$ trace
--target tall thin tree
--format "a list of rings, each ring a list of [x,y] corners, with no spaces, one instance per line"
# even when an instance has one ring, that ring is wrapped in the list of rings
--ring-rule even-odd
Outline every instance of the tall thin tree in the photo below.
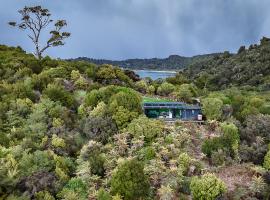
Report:
[[[69,32],[65,32],[61,31],[63,27],[67,26],[67,24],[65,20],[56,20],[53,27],[50,31],[50,36],[49,38],[43,46],[41,43],[41,34],[54,20],[50,19],[51,15],[48,9],[44,8],[40,6],[35,6],[31,7],[25,7],[17,12],[22,16],[20,22],[9,22],[9,26],[10,25],[14,27],[18,27],[21,30],[28,30],[28,36],[34,44],[35,46],[35,54],[38,59],[41,59],[42,57],[43,52],[49,48],[52,47],[60,46],[65,44],[64,41],[66,38],[70,37],[71,34]]]

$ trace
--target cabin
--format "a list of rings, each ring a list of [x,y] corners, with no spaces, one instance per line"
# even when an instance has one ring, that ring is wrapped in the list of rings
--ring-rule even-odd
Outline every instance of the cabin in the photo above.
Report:
[[[202,120],[202,116],[201,107],[198,105],[190,105],[183,102],[147,102],[143,103],[143,109],[146,116],[150,118],[158,118],[173,119],[177,120],[177,119],[185,121],[200,121]]]

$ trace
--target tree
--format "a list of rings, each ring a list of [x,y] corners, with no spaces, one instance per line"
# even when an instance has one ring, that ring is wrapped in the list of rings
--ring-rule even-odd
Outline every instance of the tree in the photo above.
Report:
[[[130,160],[126,160],[121,164],[120,165],[117,170],[113,175],[111,181],[111,191],[113,195],[120,194],[126,200],[144,199],[148,196],[150,189],[150,185],[148,179],[149,178],[145,175],[143,166],[138,160],[134,159]]]
[[[127,130],[132,136],[137,137],[144,136],[146,141],[148,142],[152,142],[156,137],[161,135],[164,129],[164,125],[162,121],[150,119],[145,116],[140,116],[140,117],[133,120],[128,124],[127,129]]]
[[[176,95],[178,100],[186,102],[191,102],[191,99],[193,96],[192,92],[190,88],[191,88],[191,85],[187,84],[182,84],[177,90]]]
[[[54,25],[54,27],[50,32],[50,38],[49,38],[44,46],[41,45],[41,34],[48,26],[48,25],[52,23],[53,21],[54,20],[50,19],[51,15],[48,9],[44,8],[40,6],[35,6],[31,7],[25,7],[17,12],[23,17],[19,23],[15,22],[9,22],[9,25],[16,27],[17,27],[22,30],[29,30],[29,32],[28,36],[34,44],[35,46],[35,54],[39,60],[40,59],[41,59],[44,51],[49,48],[64,45],[63,41],[71,35],[69,32],[61,32],[62,28],[66,26],[67,24],[65,20],[57,20]]]
[[[218,178],[213,174],[206,173],[208,174],[204,174],[201,178],[197,177],[192,178],[190,186],[191,192],[192,195],[194,200],[214,200],[221,196],[226,190],[226,187],[224,183]]]
[[[99,141],[105,144],[106,143],[110,140],[110,137],[117,133],[117,127],[116,125],[110,117],[89,117],[83,120],[82,119],[81,128],[82,131],[88,139],[92,139],[98,141]]]
[[[173,84],[166,82],[163,83],[158,87],[157,92],[159,95],[164,95],[164,96],[168,95],[173,92],[175,88]]]
[[[216,120],[220,118],[222,114],[222,109],[223,103],[220,99],[216,98],[207,98],[202,101],[203,106],[202,107],[203,114],[204,113],[206,115],[207,119],[212,120]]]

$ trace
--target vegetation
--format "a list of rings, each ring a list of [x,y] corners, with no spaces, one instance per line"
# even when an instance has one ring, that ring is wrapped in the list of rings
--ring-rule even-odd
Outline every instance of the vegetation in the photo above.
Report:
[[[133,73],[109,64],[96,65],[88,62],[59,60],[28,54],[19,47],[0,46],[0,199],[48,199],[83,200],[90,199],[107,200],[136,199],[199,199],[203,200],[228,199],[269,199],[270,193],[270,155],[269,151],[270,135],[270,94],[268,90],[269,74],[269,39],[263,38],[260,45],[252,46],[247,50],[243,46],[235,56],[227,53],[196,58],[196,64],[192,60],[192,65],[183,72],[165,80],[140,79]],[[201,124],[178,122],[168,123],[161,120],[148,118],[143,114],[142,102],[155,102],[157,101],[181,101],[201,104],[205,121]],[[24,10],[30,14],[36,9],[48,19],[49,12],[38,7]],[[177,61],[178,56],[169,58]],[[28,23],[26,17],[23,23]]]

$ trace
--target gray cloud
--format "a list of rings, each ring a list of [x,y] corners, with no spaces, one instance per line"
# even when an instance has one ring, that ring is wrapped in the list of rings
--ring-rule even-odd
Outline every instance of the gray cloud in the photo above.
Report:
[[[32,52],[32,45],[24,33],[6,26],[9,20],[18,19],[18,15],[16,11],[26,5],[35,5],[40,4],[49,9],[52,13],[54,18],[65,18],[68,22],[68,30],[72,33],[72,37],[69,39],[64,47],[56,48],[52,49],[47,52],[50,56],[65,58],[84,56],[97,58],[118,59],[134,58],[165,57],[171,54],[177,54],[187,56],[229,50],[233,52],[237,51],[240,45],[248,45],[252,43],[257,43],[261,36],[270,36],[270,13],[268,9],[270,6],[270,0],[166,0],[61,0],[2,0],[0,15],[0,43],[16,46],[20,45],[28,51]]]

